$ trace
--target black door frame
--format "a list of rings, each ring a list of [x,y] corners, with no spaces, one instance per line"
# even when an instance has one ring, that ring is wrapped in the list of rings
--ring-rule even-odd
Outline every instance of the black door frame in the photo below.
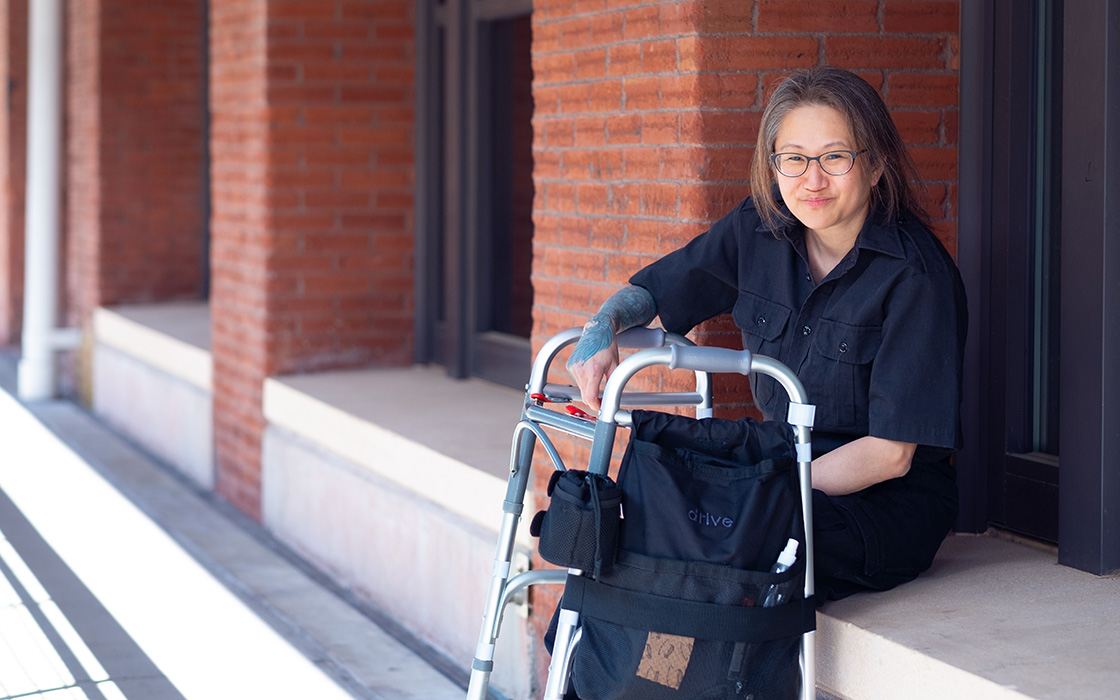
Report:
[[[1100,575],[1120,568],[1120,363],[1120,229],[1120,0],[1065,0],[1063,16],[1061,209],[1062,213],[1060,421],[1061,464],[1057,507],[1059,562]],[[1002,0],[961,3],[961,35],[958,262],[969,293],[971,312],[965,370],[965,398],[962,408],[966,443],[957,460],[962,500],[958,528],[963,531],[984,531],[993,516],[993,494],[1005,485],[992,482],[992,456],[1006,454],[1007,374],[1021,371],[1021,357],[1008,361],[1009,349],[994,347],[1019,320],[1007,318],[1008,243],[999,237],[1007,228],[1007,173],[1014,171],[1014,155],[1006,149],[1006,133],[994,133],[995,116],[1009,105],[998,103],[995,66],[1001,59],[996,17]]]
[[[1062,322],[1061,419],[1062,461],[1059,508],[1060,527],[1059,562],[1100,575],[1120,569],[1120,0],[1065,0],[1062,231],[1077,237],[1062,247]]]
[[[525,383],[531,358],[529,340],[495,333],[479,333],[481,285],[489,273],[481,263],[485,250],[482,233],[489,226],[488,213],[482,202],[490,200],[492,184],[482,175],[490,152],[482,97],[488,88],[487,77],[480,68],[482,53],[488,49],[486,22],[531,14],[533,0],[417,0],[417,180],[415,256],[415,361],[441,363],[452,378],[479,376],[503,383]],[[432,55],[442,30],[443,38],[442,67]],[[443,324],[436,323],[442,306]],[[441,128],[439,118],[441,109],[445,117]]]

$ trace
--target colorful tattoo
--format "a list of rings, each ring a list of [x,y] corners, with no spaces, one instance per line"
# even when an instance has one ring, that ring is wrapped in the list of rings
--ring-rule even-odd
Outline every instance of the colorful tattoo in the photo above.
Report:
[[[646,325],[656,317],[656,303],[649,291],[641,287],[631,285],[617,292],[607,299],[596,314],[585,324],[583,333],[567,363],[569,367],[580,362],[584,362],[597,353],[610,347],[616,334],[633,327]]]

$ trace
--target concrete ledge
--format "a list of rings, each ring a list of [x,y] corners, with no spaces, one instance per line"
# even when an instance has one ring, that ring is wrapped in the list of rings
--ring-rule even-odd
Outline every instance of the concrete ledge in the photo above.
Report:
[[[476,380],[454,381],[437,369],[417,368],[343,371],[267,379],[264,388],[264,413],[267,421],[384,478],[424,496],[440,506],[496,533],[500,525],[514,427],[520,418],[522,393]],[[523,544],[532,545],[527,533],[521,533]],[[526,503],[526,512],[532,512],[533,503]]]
[[[212,391],[212,362],[210,354],[210,316],[208,302],[200,301],[124,306],[96,309],[93,316],[93,329],[97,342],[117,349],[151,366],[208,392]]]
[[[363,599],[371,602],[413,635],[425,641],[461,668],[473,658],[494,559],[496,533],[455,513],[418,493],[273,424],[266,429],[262,459],[262,503],[264,524],[272,534]],[[531,698],[529,687],[533,640],[529,638],[524,606],[509,607],[496,651],[497,663],[491,685],[511,698]],[[523,549],[522,566],[528,566],[528,551]],[[490,506],[500,513],[500,501]]]
[[[413,368],[334,372],[268,379],[263,393],[267,423],[262,459],[262,500],[264,523],[277,537],[461,665],[473,658],[490,579],[505,493],[513,428],[519,419],[522,394],[481,382],[452,380],[439,370]],[[538,640],[529,639],[524,606],[507,611],[491,686],[512,698],[530,698],[531,669]],[[519,530],[521,568],[527,568],[532,541],[524,524]]]
[[[204,488],[211,489],[215,482],[213,447],[211,364],[209,348],[209,308],[204,302],[191,302],[97,309],[94,316],[93,383],[92,399],[94,412],[107,423],[145,448]]]
[[[826,605],[818,615],[818,681],[828,692],[842,699],[871,700],[967,698],[971,700],[1066,700],[1106,700],[1120,693],[1120,636],[1120,578],[1099,577],[1058,565],[1055,553],[993,534],[985,536],[954,535],[945,542],[931,570],[915,581],[885,593],[859,595]]]

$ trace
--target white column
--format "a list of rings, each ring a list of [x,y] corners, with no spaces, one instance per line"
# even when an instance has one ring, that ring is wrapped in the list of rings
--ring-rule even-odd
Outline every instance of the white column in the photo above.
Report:
[[[62,29],[61,0],[32,0],[29,5],[29,34],[26,202],[24,307],[21,357],[18,374],[19,397],[26,402],[53,398],[56,389],[53,338],[57,321],[60,200],[61,82]]]

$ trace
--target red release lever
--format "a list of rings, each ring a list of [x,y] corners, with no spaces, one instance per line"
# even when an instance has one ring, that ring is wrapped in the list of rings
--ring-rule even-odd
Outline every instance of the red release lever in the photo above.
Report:
[[[571,415],[577,417],[591,420],[595,420],[595,417],[589,414],[577,407],[573,405],[569,405],[564,408]]]

